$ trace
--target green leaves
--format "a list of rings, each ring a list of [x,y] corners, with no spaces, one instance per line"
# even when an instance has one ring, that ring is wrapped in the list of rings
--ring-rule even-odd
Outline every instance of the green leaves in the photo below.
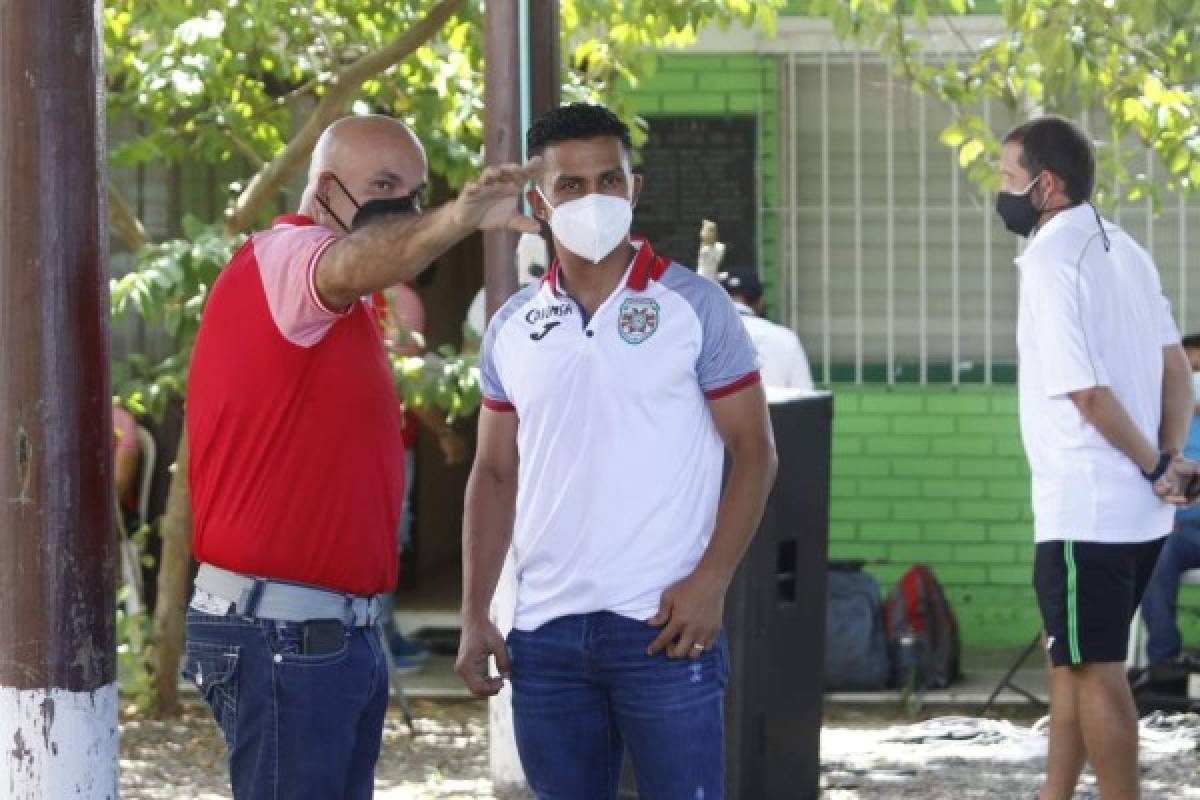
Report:
[[[116,322],[134,315],[152,329],[158,330],[176,347],[167,357],[154,361],[142,354],[133,354],[122,364],[113,365],[114,390],[136,413],[162,414],[170,396],[182,394],[186,383],[186,371],[205,299],[218,275],[244,240],[242,236],[226,237],[218,226],[207,225],[189,216],[182,224],[188,238],[146,245],[136,253],[134,267],[126,274],[110,282],[112,316]]]
[[[445,415],[447,423],[472,415],[480,406],[482,398],[477,354],[458,354],[450,346],[443,346],[436,354],[430,353],[417,357],[405,357],[393,356],[391,360],[397,390],[406,408],[413,409],[424,408],[437,409]]]
[[[126,166],[160,160],[213,162],[239,156],[250,163],[269,161],[282,151],[312,99],[322,97],[339,70],[364,55],[384,48],[426,16],[437,0],[327,0],[305,5],[283,0],[243,0],[208,9],[187,0],[109,0],[103,13],[109,108],[113,117],[137,120],[142,133],[113,152],[114,164]],[[483,16],[480,2],[466,2],[428,44],[359,85],[344,109],[396,114],[413,127],[427,146],[432,169],[456,187],[481,165],[483,90]],[[561,0],[564,96],[597,100],[607,98],[618,77],[641,75],[654,48],[682,46],[694,41],[697,29],[710,22],[773,26],[782,0],[632,0],[618,4],[604,0]]]
[[[949,21],[971,9],[971,0],[911,0],[911,16],[905,15],[906,0],[810,0],[809,8],[830,18],[837,36],[880,51],[915,88],[946,103],[956,119],[942,134],[942,143],[958,150],[959,162],[982,187],[995,183],[994,162],[999,152],[994,133],[970,120],[985,101],[1000,102],[1017,114],[1033,109],[1078,119],[1087,108],[1093,122],[1106,118],[1092,134],[1105,133],[1128,145],[1101,157],[1097,193],[1109,202],[1118,186],[1125,197],[1155,195],[1164,188],[1194,191],[1200,179],[1200,3],[1183,0],[1106,0],[1099,2],[1052,0],[1001,0],[1003,34],[964,50],[961,60],[929,59],[921,45],[929,17],[947,15]],[[1157,179],[1127,168],[1131,159],[1143,159],[1144,148],[1153,151],[1164,168]]]

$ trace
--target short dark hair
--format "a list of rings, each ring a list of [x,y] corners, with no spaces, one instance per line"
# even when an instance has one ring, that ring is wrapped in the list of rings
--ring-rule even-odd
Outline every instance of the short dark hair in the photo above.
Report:
[[[1072,204],[1077,205],[1090,200],[1095,184],[1096,158],[1091,140],[1081,128],[1070,121],[1058,116],[1044,116],[1025,123],[1012,130],[1004,139],[1004,144],[1015,143],[1021,146],[1020,164],[1034,177],[1046,170],[1065,181],[1067,194]]]
[[[1182,340],[1182,346],[1188,350],[1200,350],[1200,333],[1185,335]]]
[[[733,268],[726,272],[718,273],[718,283],[731,295],[739,295],[744,298],[750,303],[756,303],[763,296],[763,288],[760,280],[755,271],[749,268]]]
[[[599,137],[613,137],[619,139],[627,154],[633,150],[629,127],[605,106],[576,102],[553,109],[539,117],[531,126],[526,135],[527,152],[529,157],[541,154],[547,146],[566,141],[588,139]]]

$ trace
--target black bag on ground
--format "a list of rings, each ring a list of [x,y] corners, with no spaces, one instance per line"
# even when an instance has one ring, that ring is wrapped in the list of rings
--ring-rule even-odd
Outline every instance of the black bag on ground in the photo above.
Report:
[[[907,571],[889,596],[883,611],[892,666],[891,684],[896,687],[917,689],[944,688],[961,677],[961,648],[957,621],[941,587],[928,566],[918,564]]]
[[[884,629],[879,585],[872,576],[862,571],[862,562],[834,562],[829,563],[827,590],[824,668],[826,690],[877,690],[885,687],[889,676],[888,650]]]

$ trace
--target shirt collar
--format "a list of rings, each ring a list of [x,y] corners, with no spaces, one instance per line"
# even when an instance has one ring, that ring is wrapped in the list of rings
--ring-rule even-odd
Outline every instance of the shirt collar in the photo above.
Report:
[[[316,224],[314,220],[308,215],[298,214],[285,214],[277,216],[273,221],[272,227],[276,227],[284,225],[295,226],[312,226]]]
[[[739,315],[747,317],[758,317],[757,313],[749,306],[739,301],[735,300],[734,299],[733,304]]]
[[[1035,250],[1046,245],[1049,234],[1058,229],[1068,226],[1084,229],[1095,229],[1097,212],[1089,201],[1063,210],[1055,215],[1029,239],[1023,252],[1013,260],[1019,267],[1023,265],[1023,260],[1029,257]],[[1107,227],[1107,221],[1102,223]]]
[[[668,260],[657,255],[647,240],[641,237],[635,237],[630,240],[637,251],[631,265],[626,271],[625,288],[634,291],[644,291],[651,280],[659,281],[670,264]],[[542,280],[542,285],[549,288],[554,295],[563,296],[561,281],[561,263],[556,257]]]

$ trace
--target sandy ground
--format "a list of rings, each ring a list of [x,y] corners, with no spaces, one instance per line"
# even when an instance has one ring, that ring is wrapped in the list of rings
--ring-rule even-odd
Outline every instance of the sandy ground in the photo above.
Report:
[[[832,709],[822,733],[822,783],[828,800],[920,798],[924,800],[1034,798],[1044,764],[1045,741],[1032,719],[990,720],[942,717],[915,723],[893,712]],[[396,713],[389,715],[376,782],[377,800],[407,800],[411,798],[481,798],[491,800],[513,800],[530,797],[526,793],[496,790],[487,776],[486,706],[481,701],[415,702],[416,732],[410,733]],[[167,798],[218,800],[230,799],[221,738],[204,707],[190,697],[183,718],[162,723],[128,716],[122,721],[121,762],[121,796],[129,800],[160,800]],[[1143,724],[1143,789],[1146,800],[1200,799],[1200,717],[1175,717]],[[1098,800],[1091,777],[1086,775],[1077,798]]]

